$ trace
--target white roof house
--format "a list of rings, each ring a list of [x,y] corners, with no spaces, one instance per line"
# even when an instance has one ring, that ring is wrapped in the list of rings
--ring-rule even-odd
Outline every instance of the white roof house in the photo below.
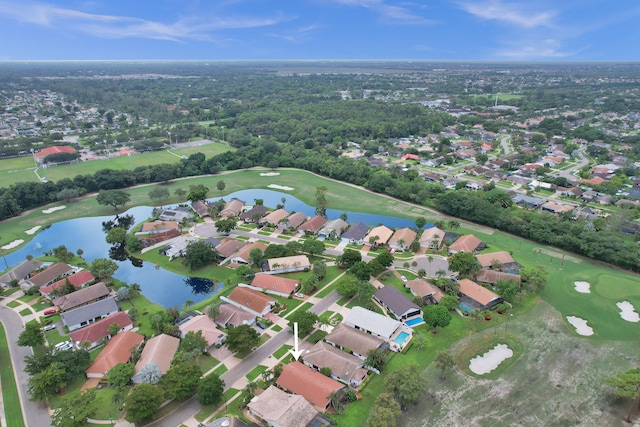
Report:
[[[402,325],[402,323],[398,321],[358,306],[352,308],[345,320],[345,324],[379,337],[385,340],[390,340],[393,335]]]

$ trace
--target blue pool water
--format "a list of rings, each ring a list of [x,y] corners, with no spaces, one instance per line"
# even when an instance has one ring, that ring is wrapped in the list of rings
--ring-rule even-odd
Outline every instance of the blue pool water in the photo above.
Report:
[[[398,334],[398,335],[394,340],[394,341],[397,345],[402,346],[406,340],[407,340],[410,335],[409,333],[403,331]]]
[[[414,318],[412,319],[406,320],[404,323],[408,326],[412,327],[418,325],[425,323],[423,319],[421,318]]]
[[[465,304],[461,303],[458,306],[464,311],[468,313],[472,312],[473,310],[473,309]]]

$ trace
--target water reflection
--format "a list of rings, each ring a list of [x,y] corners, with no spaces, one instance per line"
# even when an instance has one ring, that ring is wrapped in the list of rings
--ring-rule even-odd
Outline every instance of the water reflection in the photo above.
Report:
[[[206,278],[190,277],[184,278],[184,283],[192,289],[193,294],[206,294],[215,293],[221,290],[224,284],[221,282],[216,283]]]

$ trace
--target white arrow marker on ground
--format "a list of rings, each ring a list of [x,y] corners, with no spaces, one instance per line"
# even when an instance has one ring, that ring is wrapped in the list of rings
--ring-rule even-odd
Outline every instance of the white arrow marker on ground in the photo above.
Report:
[[[294,348],[295,349],[289,350],[293,356],[296,361],[297,361],[300,356],[302,352],[303,351],[299,351],[298,340],[298,323],[294,321]]]

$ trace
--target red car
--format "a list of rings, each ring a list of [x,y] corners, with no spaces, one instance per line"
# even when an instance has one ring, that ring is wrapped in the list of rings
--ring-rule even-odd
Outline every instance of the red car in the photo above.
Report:
[[[47,316],[53,315],[57,313],[57,308],[49,308],[44,311],[44,315]]]

